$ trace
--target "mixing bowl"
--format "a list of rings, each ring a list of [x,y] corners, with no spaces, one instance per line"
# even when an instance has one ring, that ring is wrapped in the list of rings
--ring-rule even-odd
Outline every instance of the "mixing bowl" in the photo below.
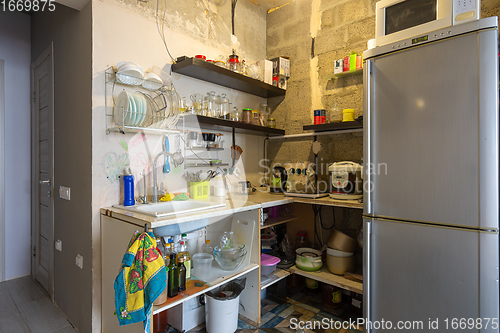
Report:
[[[242,263],[246,256],[247,252],[245,248],[245,245],[241,243],[237,243],[237,247],[229,249],[222,249],[218,246],[215,247],[213,251],[214,255],[216,261],[223,270],[231,271],[237,269]]]
[[[315,271],[320,269],[323,265],[321,255],[323,254],[319,251],[311,248],[298,248],[296,251],[296,259],[295,263],[298,268],[305,271]]]

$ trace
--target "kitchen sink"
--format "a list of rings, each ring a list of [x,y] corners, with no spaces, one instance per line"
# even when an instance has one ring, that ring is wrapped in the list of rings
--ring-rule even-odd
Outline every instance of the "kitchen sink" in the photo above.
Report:
[[[116,205],[115,207],[126,210],[131,211],[138,213],[156,217],[163,217],[202,211],[217,208],[223,207],[227,204],[223,203],[214,203],[205,201],[193,200],[188,200],[186,201],[176,201],[162,202],[150,204],[142,204],[131,206]]]

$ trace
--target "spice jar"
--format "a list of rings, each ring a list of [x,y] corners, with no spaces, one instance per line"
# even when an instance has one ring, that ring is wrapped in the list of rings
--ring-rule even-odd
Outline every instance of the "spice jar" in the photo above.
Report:
[[[258,127],[259,123],[259,114],[258,110],[252,110],[252,117],[251,122],[253,125],[257,125]]]
[[[239,59],[238,55],[234,55],[234,54],[229,56],[229,68],[230,70],[235,72],[239,72],[240,68]]]
[[[276,128],[276,119],[274,118],[268,118],[267,125],[267,127],[272,128]]]
[[[243,113],[242,118],[242,122],[245,123],[249,124],[252,123],[252,110],[250,109],[243,109],[242,111]]]

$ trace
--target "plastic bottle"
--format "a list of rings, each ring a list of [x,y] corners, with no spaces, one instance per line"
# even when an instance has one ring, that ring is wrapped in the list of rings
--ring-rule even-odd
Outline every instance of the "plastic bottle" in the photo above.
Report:
[[[181,241],[179,243],[179,251],[177,255],[177,262],[178,264],[180,258],[183,258],[184,262],[184,265],[186,269],[186,280],[189,281],[191,277],[191,258],[189,253],[187,249],[187,235],[183,233]]]
[[[204,253],[213,254],[213,248],[210,243],[210,240],[206,240],[205,242],[206,243],[202,245],[202,252]]]
[[[178,273],[178,280],[179,282],[178,291],[182,291],[186,290],[187,270],[186,266],[184,264],[184,259],[183,257],[179,257],[178,262],[178,267],[177,265]]]
[[[175,265],[176,259],[176,254],[171,252],[170,257],[170,262],[168,268],[169,268],[168,275],[168,297],[173,297],[177,296],[178,292],[179,284],[179,277],[178,268],[176,264]]]
[[[124,194],[124,198],[123,205],[126,206],[132,206],[135,204],[134,193],[134,178],[130,171],[131,170],[127,168],[126,173],[123,177]]]

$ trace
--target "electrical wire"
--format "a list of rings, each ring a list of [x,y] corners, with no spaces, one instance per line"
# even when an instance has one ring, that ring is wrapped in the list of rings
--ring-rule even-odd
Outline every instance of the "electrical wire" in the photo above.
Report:
[[[164,6],[162,19],[161,20],[161,30],[158,20],[159,6],[160,0],[157,0],[157,3],[155,16],[157,28],[158,31],[165,47],[167,52],[171,59],[173,63],[175,63],[175,59],[173,57],[170,53],[166,41],[164,31],[165,20],[166,12],[166,5]]]
[[[232,6],[231,17],[232,31],[232,35],[234,35],[234,24],[235,8],[238,0],[232,0]]]

